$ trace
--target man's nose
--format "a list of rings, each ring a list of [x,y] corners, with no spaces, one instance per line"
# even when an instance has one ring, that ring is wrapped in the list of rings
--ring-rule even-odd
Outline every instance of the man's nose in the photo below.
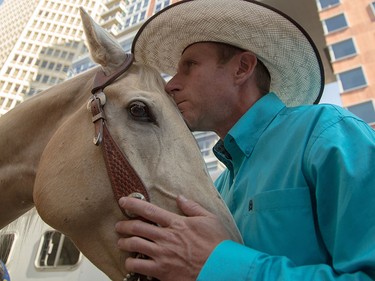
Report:
[[[178,84],[176,82],[175,76],[171,78],[166,84],[165,89],[168,94],[173,97],[175,95],[176,91],[180,90],[179,89]]]

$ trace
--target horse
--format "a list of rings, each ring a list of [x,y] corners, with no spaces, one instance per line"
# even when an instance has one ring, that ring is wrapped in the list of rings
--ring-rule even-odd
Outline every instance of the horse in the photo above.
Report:
[[[118,235],[113,226],[120,220],[131,219],[131,214],[124,214],[117,204],[118,196],[131,196],[111,189],[116,181],[110,176],[119,177],[116,167],[108,171],[108,156],[103,148],[105,131],[113,138],[111,144],[124,155],[123,160],[128,165],[119,170],[129,178],[116,179],[126,185],[130,182],[138,181],[137,185],[141,184],[147,194],[144,199],[175,213],[181,213],[174,200],[180,194],[197,202],[218,216],[227,228],[233,240],[242,243],[242,238],[227,207],[214,187],[195,139],[185,123],[173,99],[164,91],[165,81],[155,69],[132,61],[131,55],[124,52],[118,42],[81,8],[81,17],[91,57],[99,66],[73,77],[30,98],[0,118],[0,228],[4,227],[30,209],[35,208],[42,219],[49,225],[69,237],[86,257],[112,280],[123,280],[129,274],[124,267],[125,259],[134,253],[121,252],[117,247]],[[134,192],[136,197],[143,195],[138,192]],[[93,102],[103,109],[97,109]]]

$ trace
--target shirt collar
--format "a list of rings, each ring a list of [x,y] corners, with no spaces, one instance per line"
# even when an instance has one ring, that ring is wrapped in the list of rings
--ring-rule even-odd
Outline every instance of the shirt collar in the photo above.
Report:
[[[218,152],[220,153],[215,153],[217,156],[221,154],[221,157],[218,157],[221,161],[226,162],[223,157],[227,158],[227,160],[231,160],[223,151],[223,145],[228,154],[229,153],[234,160],[242,154],[249,158],[258,140],[264,131],[276,116],[285,106],[285,105],[275,94],[271,92],[260,99],[244,114],[230,130],[224,139],[224,143],[220,140],[214,148],[214,152]]]

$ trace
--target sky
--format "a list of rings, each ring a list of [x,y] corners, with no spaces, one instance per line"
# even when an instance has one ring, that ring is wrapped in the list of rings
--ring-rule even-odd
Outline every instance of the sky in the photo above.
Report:
[[[342,102],[340,96],[340,91],[339,87],[338,82],[334,82],[325,85],[322,97],[319,103],[327,103],[334,104],[340,106],[342,106]]]

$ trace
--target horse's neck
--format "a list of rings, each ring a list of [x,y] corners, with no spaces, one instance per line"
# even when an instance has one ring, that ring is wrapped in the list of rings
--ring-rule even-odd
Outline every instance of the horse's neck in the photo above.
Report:
[[[3,156],[9,156],[8,162],[18,161],[16,156],[26,150],[29,157],[21,158],[22,161],[30,161],[30,155],[38,154],[42,152],[45,145],[49,138],[66,118],[69,118],[70,114],[80,108],[88,98],[89,89],[85,89],[84,85],[87,84],[87,76],[91,75],[91,72],[83,76],[77,77],[58,85],[54,86],[39,94],[29,99],[11,111],[0,118],[0,147],[8,149],[2,149],[0,153],[1,156],[0,165],[3,164]]]
[[[55,132],[59,127],[70,115],[84,106],[86,101],[89,97],[90,90],[87,85],[93,73],[90,71],[49,89],[26,101],[0,118],[0,193],[2,198],[8,198],[9,202],[0,207],[0,227],[14,219],[33,206],[32,192],[35,178],[40,158],[46,145]],[[19,205],[17,209],[12,215],[9,211],[7,217],[3,216],[7,211],[10,206],[15,207],[14,203]]]

